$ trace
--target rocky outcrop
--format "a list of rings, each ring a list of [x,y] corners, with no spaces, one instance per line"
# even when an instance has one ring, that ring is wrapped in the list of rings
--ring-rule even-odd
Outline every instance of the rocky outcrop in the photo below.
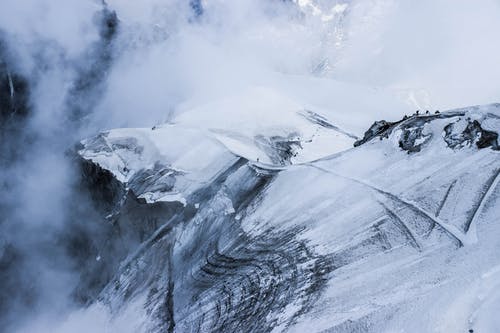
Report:
[[[354,147],[359,146],[377,137],[381,138],[387,138],[391,131],[398,122],[388,122],[384,120],[375,121],[365,133],[362,139],[358,140],[354,143]]]
[[[461,147],[476,145],[478,149],[490,147],[495,150],[499,150],[498,141],[498,133],[496,132],[483,129],[479,121],[468,118],[464,121],[459,121],[446,125],[444,129],[444,139],[448,146],[453,149],[463,148]]]
[[[489,122],[491,118],[496,118],[491,114],[483,114],[477,119],[470,119],[474,109],[473,107],[469,111],[463,110],[457,110],[441,113],[420,115],[416,114],[396,122],[388,122],[384,120],[376,121],[365,133],[363,139],[359,140],[354,143],[355,148],[376,138],[383,139],[387,139],[393,135],[397,137],[398,146],[409,153],[419,152],[433,136],[442,137],[449,148],[456,149],[466,147],[474,146],[480,149],[490,147],[493,149],[498,149],[498,134],[496,131],[483,129],[481,123],[484,122]],[[435,129],[431,129],[429,125],[438,122],[442,124],[442,136]],[[490,107],[495,107],[498,105],[493,105]]]

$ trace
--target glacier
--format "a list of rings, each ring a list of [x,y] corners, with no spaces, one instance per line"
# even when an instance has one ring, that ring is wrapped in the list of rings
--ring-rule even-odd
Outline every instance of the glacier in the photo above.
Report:
[[[114,274],[98,294],[96,303],[109,309],[115,318],[140,306],[142,314],[134,329],[146,331],[188,332],[288,332],[441,331],[489,331],[498,324],[493,314],[500,299],[497,289],[499,234],[498,228],[500,179],[498,132],[500,128],[500,103],[425,114],[415,114],[384,126],[374,126],[362,136],[336,126],[336,120],[308,110],[291,111],[287,128],[252,129],[253,137],[216,128],[202,120],[198,128],[181,118],[198,119],[198,109],[166,124],[150,128],[114,129],[82,141],[78,151],[91,188],[103,173],[111,185],[106,187],[120,194],[110,201],[106,212],[108,221],[120,232],[100,251],[101,260],[118,260]],[[309,133],[323,133],[317,148]],[[125,237],[127,247],[116,252]]]

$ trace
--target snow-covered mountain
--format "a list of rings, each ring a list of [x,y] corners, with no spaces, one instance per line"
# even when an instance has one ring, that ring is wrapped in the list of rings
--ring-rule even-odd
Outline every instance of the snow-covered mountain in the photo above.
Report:
[[[486,104],[500,101],[499,37],[500,3],[494,1],[294,0],[65,0],[0,1],[0,332],[31,333],[248,332],[497,332],[500,324],[497,313],[500,308],[500,175],[500,104]]]
[[[140,331],[197,332],[351,332],[357,331],[458,332],[471,329],[488,333],[499,324],[494,313],[500,301],[498,290],[500,231],[497,224],[500,213],[500,155],[498,141],[500,126],[500,105],[493,104],[433,113],[415,114],[395,122],[377,122],[354,144],[356,135],[336,125],[335,120],[309,110],[290,112],[288,129],[241,132],[237,135],[224,129],[207,130],[188,126],[181,120],[153,128],[115,129],[83,141],[79,151],[91,190],[109,192],[105,213],[115,235],[99,253],[99,259],[116,268],[92,306],[109,307],[116,319],[134,313],[136,329]]]

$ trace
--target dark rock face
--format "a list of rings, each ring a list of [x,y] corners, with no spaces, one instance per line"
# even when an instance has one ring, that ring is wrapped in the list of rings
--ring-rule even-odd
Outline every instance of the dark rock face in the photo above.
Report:
[[[371,140],[376,137],[380,137],[380,139],[387,138],[389,134],[391,129],[398,123],[396,122],[388,122],[384,120],[375,121],[371,126],[365,133],[362,139],[358,140],[354,143],[354,147],[359,146]]]
[[[401,136],[398,142],[400,148],[410,153],[420,151],[422,145],[431,137],[428,135],[423,135],[423,126],[432,119],[429,116],[421,117],[415,115],[410,118],[405,118],[396,122],[388,122],[384,120],[374,122],[374,123],[365,133],[363,139],[359,140],[354,143],[355,148],[377,137],[381,140],[388,137],[396,128],[400,128],[402,132]]]
[[[82,181],[81,186],[88,191],[93,201],[104,215],[111,214],[119,205],[120,207],[123,199],[126,194],[126,191],[122,183],[118,182],[112,174],[108,170],[104,170],[99,166],[83,159],[80,163],[82,176]]]
[[[148,204],[142,199],[136,197],[133,190],[136,186],[147,186],[149,180],[158,178],[147,178],[156,173],[148,169],[139,173],[132,181],[132,185],[127,187],[116,179],[110,172],[89,161],[77,158],[75,162],[80,165],[82,177],[80,185],[82,193],[87,194],[94,210],[99,214],[85,222],[85,226],[74,225],[62,237],[69,256],[75,260],[81,273],[81,280],[75,291],[76,300],[85,304],[95,300],[99,293],[115,274],[124,258],[146,240],[167,220],[179,212],[183,206],[178,203],[165,203],[161,202]],[[158,173],[165,174],[162,168]]]
[[[492,147],[495,150],[499,150],[500,148],[498,144],[498,133],[492,131],[488,131],[483,129],[481,132],[481,135],[479,139],[476,143],[476,144],[479,149],[488,147]]]
[[[480,123],[476,120],[471,121],[469,118],[466,128],[461,132],[456,131],[457,123],[451,123],[444,128],[444,139],[449,148],[456,149],[474,144],[480,149],[490,147],[495,150],[499,150],[498,141],[498,134],[492,131],[489,131],[482,128]]]

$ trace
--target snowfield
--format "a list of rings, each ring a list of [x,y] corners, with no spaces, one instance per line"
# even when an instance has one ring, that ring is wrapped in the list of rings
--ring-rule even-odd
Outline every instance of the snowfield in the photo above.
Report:
[[[265,331],[280,332],[465,332],[472,329],[478,332],[491,332],[498,324],[496,313],[500,299],[497,288],[500,242],[499,218],[500,214],[500,156],[497,133],[500,129],[500,105],[496,104],[411,116],[396,122],[374,126],[363,135],[340,126],[334,114],[325,115],[290,104],[277,122],[282,126],[260,127],[258,113],[252,115],[257,123],[224,113],[219,117],[202,118],[212,114],[198,108],[167,124],[144,129],[115,129],[82,142],[81,157],[113,175],[125,191],[124,198],[114,203],[112,224],[133,229],[126,231],[138,239],[136,248],[128,248],[114,277],[99,296],[99,303],[109,308],[116,321],[133,306],[143,308],[135,329],[144,331],[207,332]],[[142,205],[139,221],[155,216],[155,227],[145,234],[141,227],[126,225],[131,206]],[[232,101],[226,101],[221,110],[230,110]]]

